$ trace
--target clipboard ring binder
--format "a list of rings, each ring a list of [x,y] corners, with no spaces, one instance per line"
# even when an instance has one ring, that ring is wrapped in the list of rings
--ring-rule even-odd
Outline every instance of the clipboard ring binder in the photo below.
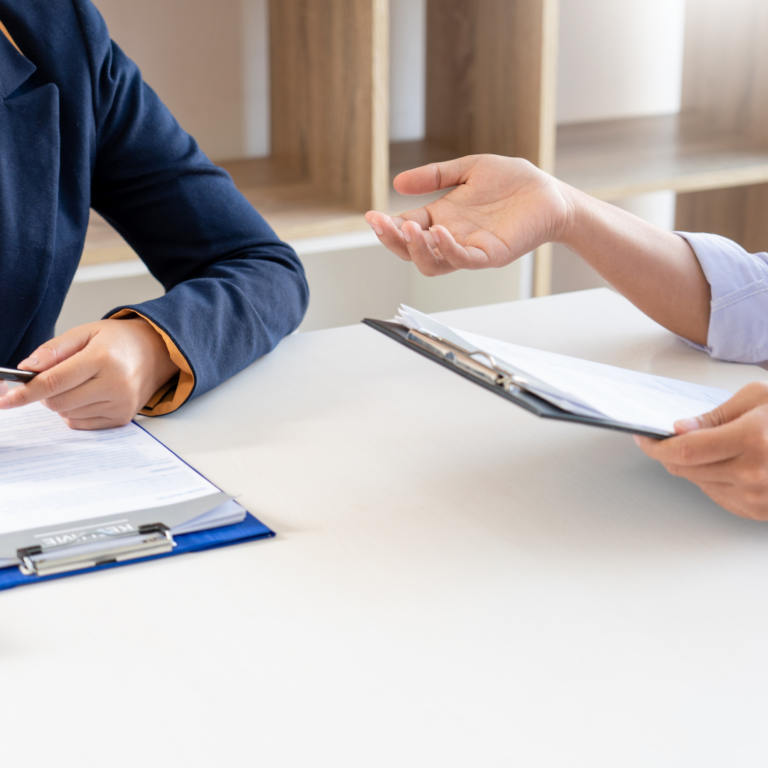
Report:
[[[545,399],[535,391],[543,383],[535,377],[506,363],[507,370],[501,368],[491,356],[481,350],[470,351],[431,332],[411,329],[403,322],[365,319],[361,322],[387,337],[492,392],[505,398],[541,418],[576,423],[660,439],[669,438],[669,433],[603,418],[572,413]],[[482,355],[489,361],[490,366],[477,361],[473,356]]]
[[[529,381],[518,374],[511,373],[499,365],[493,355],[482,350],[470,351],[454,343],[425,330],[417,331],[410,329],[407,334],[407,339],[433,352],[466,371],[508,391],[523,389]],[[489,366],[475,360],[476,355],[483,357],[491,364]],[[447,348],[447,352],[441,349],[441,346]],[[464,356],[464,360],[455,353]]]
[[[48,547],[37,545],[17,550],[17,556],[21,563],[19,569],[23,575],[43,577],[96,567],[103,565],[170,553],[176,545],[170,529],[162,523],[139,526],[138,531],[118,532],[102,529],[81,536],[67,544]],[[106,546],[93,548],[89,545],[106,540]]]

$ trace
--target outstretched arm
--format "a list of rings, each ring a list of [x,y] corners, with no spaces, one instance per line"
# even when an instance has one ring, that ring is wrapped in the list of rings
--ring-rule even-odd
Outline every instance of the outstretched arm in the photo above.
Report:
[[[395,178],[395,187],[400,194],[415,195],[455,187],[436,202],[393,218],[381,212],[368,212],[367,219],[384,245],[404,260],[412,261],[423,274],[435,276],[461,269],[478,269],[505,266],[546,242],[562,242],[582,257],[606,280],[645,313],[676,334],[702,345],[706,345],[710,312],[710,286],[690,245],[681,237],[658,228],[622,210],[595,199],[555,179],[524,160],[480,154],[410,170]]]
[[[561,242],[575,251],[641,310],[672,331],[703,346],[709,340],[712,354],[727,359],[754,362],[767,359],[768,334],[754,318],[765,317],[768,254],[750,255],[730,241],[710,235],[686,235],[696,245],[696,254],[685,238],[661,230],[621,210],[583,194],[521,160],[490,156],[477,156],[415,169],[395,178],[395,186],[402,194],[422,194],[454,186],[453,190],[434,203],[395,218],[373,211],[366,216],[383,244],[430,276],[458,270],[505,266],[544,242]],[[645,453],[663,464],[671,474],[690,480],[721,506],[739,516],[768,521],[768,384],[750,384],[714,412],[675,424],[677,436],[663,441],[635,438]]]

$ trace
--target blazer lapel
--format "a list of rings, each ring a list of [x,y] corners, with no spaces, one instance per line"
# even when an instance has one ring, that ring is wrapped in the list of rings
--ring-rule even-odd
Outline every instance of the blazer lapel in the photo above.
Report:
[[[51,83],[27,90],[20,88],[36,70],[35,65],[21,54],[4,35],[0,35],[0,159],[0,321],[2,328],[0,335],[0,360],[6,360],[15,349],[38,310],[46,288],[55,247],[60,161],[59,94],[57,86]]]

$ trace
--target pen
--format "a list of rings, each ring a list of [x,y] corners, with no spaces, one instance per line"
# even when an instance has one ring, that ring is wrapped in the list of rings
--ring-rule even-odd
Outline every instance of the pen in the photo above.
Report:
[[[36,372],[5,368],[0,367],[0,380],[24,383],[31,381],[37,374]]]

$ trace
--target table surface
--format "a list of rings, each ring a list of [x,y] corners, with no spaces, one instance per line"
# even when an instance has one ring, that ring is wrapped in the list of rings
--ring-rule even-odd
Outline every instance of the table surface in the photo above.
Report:
[[[768,710],[768,526],[736,519],[644,457],[628,435],[539,419],[362,326],[295,335],[235,378],[171,416],[144,422],[152,432],[276,531],[276,539],[71,578],[0,594],[0,758],[4,764],[147,766],[468,766],[765,766],[768,746],[762,732]],[[736,390],[766,371],[713,361],[688,347],[607,289],[441,314],[455,327],[579,357]]]

